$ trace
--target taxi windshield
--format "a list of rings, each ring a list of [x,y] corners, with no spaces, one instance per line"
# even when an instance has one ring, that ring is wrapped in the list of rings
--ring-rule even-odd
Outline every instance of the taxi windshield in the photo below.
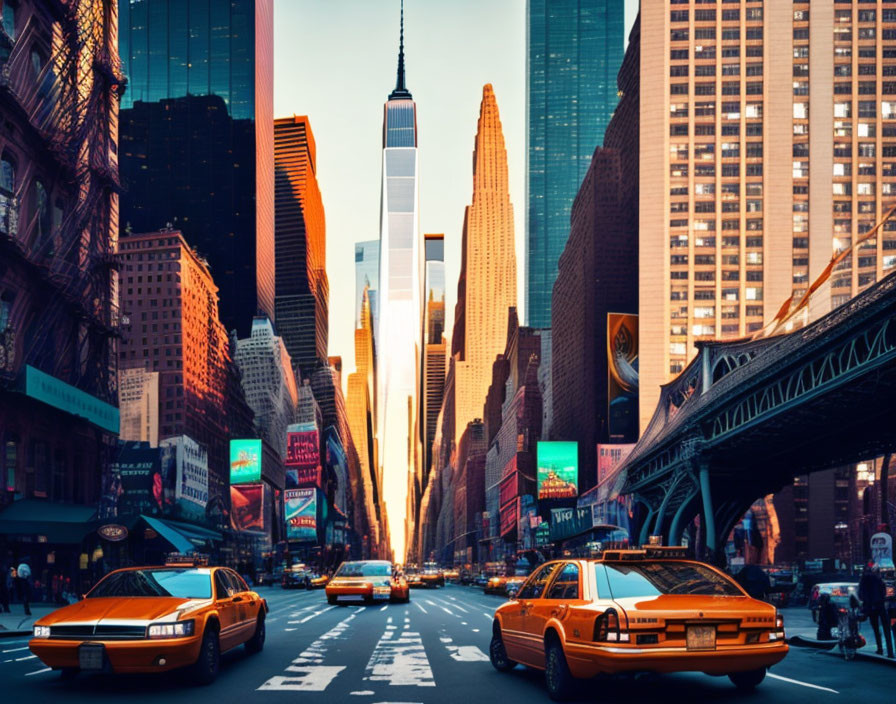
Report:
[[[112,573],[102,580],[87,594],[87,598],[120,597],[170,597],[204,599],[211,598],[211,577],[209,572],[192,569],[139,569]]]
[[[346,562],[341,565],[334,576],[339,577],[390,577],[392,574],[392,566],[386,563],[366,562]]]
[[[742,592],[728,579],[705,566],[699,564],[667,561],[655,561],[640,563],[606,563],[596,566],[598,570],[605,568],[613,600],[629,597],[652,597],[666,594],[685,595],[724,596],[743,596]]]

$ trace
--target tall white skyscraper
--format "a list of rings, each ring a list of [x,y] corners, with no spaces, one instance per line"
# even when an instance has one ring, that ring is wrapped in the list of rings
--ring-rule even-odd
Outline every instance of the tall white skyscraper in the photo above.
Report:
[[[377,334],[377,374],[379,455],[395,560],[404,560],[406,538],[405,525],[408,478],[416,448],[413,430],[418,411],[419,345],[421,320],[421,286],[422,252],[418,224],[418,159],[415,103],[405,85],[402,12],[401,33],[396,87],[389,96],[384,109],[379,290],[378,295],[379,316]]]

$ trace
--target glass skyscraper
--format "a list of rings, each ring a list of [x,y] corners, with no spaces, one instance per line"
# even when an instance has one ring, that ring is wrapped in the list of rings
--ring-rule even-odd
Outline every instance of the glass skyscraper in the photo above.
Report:
[[[357,328],[362,325],[362,303],[364,288],[368,287],[368,297],[371,314],[375,330],[378,320],[377,296],[379,277],[379,240],[371,240],[355,243],[355,323]]]
[[[616,76],[624,54],[624,0],[529,0],[527,12],[527,191],[526,306],[528,325],[535,327],[550,327],[551,296],[559,258],[564,249],[569,232],[571,206],[597,146],[602,144],[604,131],[617,104]]]
[[[241,337],[248,336],[256,312],[274,318],[273,7],[272,0],[119,0],[119,51],[129,84],[120,104],[120,168],[124,190],[121,199],[121,226],[140,233],[159,229],[169,223],[182,232],[188,243],[206,260],[219,291],[221,318],[228,330],[237,329]]]
[[[408,478],[412,469],[412,456],[416,449],[413,426],[418,404],[418,360],[421,320],[421,277],[423,250],[418,233],[418,168],[416,106],[405,85],[402,19],[402,29],[396,86],[389,96],[384,108],[379,291],[377,301],[379,316],[377,333],[377,399],[380,457],[393,549],[397,560],[403,560],[405,552],[405,524]]]

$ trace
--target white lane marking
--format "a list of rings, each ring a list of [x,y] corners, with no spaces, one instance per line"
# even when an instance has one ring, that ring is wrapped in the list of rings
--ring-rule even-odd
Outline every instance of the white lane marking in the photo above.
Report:
[[[32,659],[36,659],[38,657],[35,655],[30,655],[25,657],[17,658],[14,660],[17,662],[24,661]]]
[[[376,693],[372,690],[361,690],[359,691],[354,691],[350,692],[350,695],[355,695],[368,696],[373,695]]]
[[[493,615],[483,612],[483,614],[488,620],[492,621],[493,619]]]
[[[390,624],[393,622],[393,618],[390,616],[388,617],[387,618],[387,623]]]
[[[36,671],[25,673],[25,676],[30,676],[47,672],[51,671],[52,668],[47,667]]]
[[[468,623],[464,621],[462,621],[461,624],[462,625],[466,626],[467,624],[468,626]]]
[[[300,677],[290,676],[274,676],[263,684],[257,689],[263,691],[324,691],[335,678],[344,670],[346,666],[313,666],[311,667],[298,667],[292,668],[293,672],[301,673]]]
[[[796,680],[771,673],[767,673],[767,676],[777,680],[799,685],[802,686],[832,693],[839,694],[838,691],[830,688]]]
[[[300,624],[304,623],[336,607],[334,606],[329,606],[321,610],[313,613],[298,621],[299,625]]]
[[[290,628],[288,627],[284,629],[285,631],[290,632],[297,630],[296,628]]]
[[[257,691],[324,691],[335,678],[344,670],[347,666],[329,666],[323,665],[327,649],[327,641],[341,638],[351,622],[356,616],[357,611],[341,621],[329,631],[323,634],[295,659],[286,669],[291,674],[274,676],[262,684]]]
[[[394,631],[386,630],[376,646],[366,667],[366,680],[387,682],[394,686],[436,687],[436,683],[419,633],[407,631],[397,635]]]
[[[404,620],[405,623],[410,623],[410,619],[407,617],[405,617]]]
[[[476,628],[474,628],[471,630],[475,633],[481,632],[480,631],[480,629]]]
[[[28,646],[23,647],[7,649],[0,651],[4,654],[12,652],[22,651],[24,650],[28,650]]]
[[[417,602],[414,602],[415,605],[425,614],[427,614],[428,613],[425,608]]]
[[[459,646],[453,645],[453,641],[451,637],[446,635],[440,635],[440,641],[448,651],[453,660],[460,662],[480,662],[489,661],[489,658],[476,646]]]
[[[454,603],[449,605],[455,608],[456,608],[464,613],[470,613],[465,608],[458,603]]]
[[[381,612],[386,610],[388,607],[388,605],[383,605],[380,609]]]

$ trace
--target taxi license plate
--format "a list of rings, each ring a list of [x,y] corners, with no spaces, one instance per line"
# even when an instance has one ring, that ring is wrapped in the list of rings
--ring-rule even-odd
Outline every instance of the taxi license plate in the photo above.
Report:
[[[79,664],[80,669],[85,670],[102,670],[104,666],[104,646],[101,644],[83,644],[78,648]]]
[[[363,597],[359,595],[337,595],[337,601],[358,601],[363,600]]]
[[[688,626],[686,633],[687,650],[711,650],[716,648],[716,630],[715,626]]]

